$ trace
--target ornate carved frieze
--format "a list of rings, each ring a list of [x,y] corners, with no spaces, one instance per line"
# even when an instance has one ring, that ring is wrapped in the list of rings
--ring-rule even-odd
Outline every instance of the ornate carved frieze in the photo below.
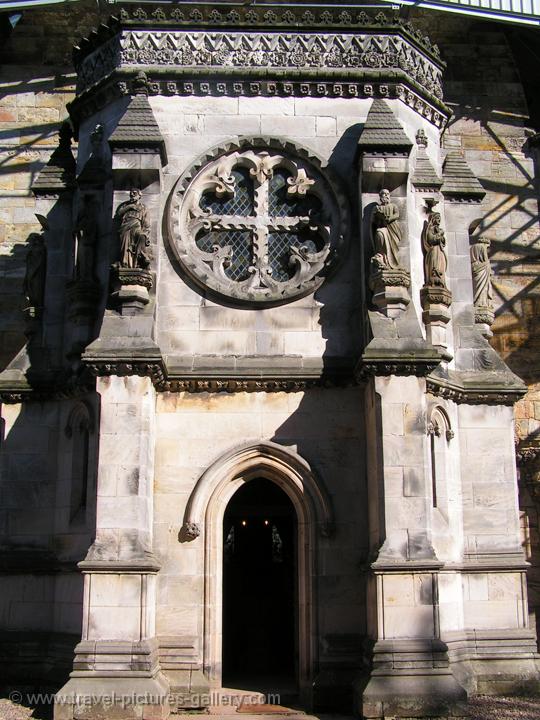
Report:
[[[91,96],[101,89],[106,79],[120,79],[127,89],[127,80],[143,68],[148,75],[150,94],[275,95],[324,96],[400,98],[439,127],[450,113],[442,101],[442,71],[444,66],[435,48],[411,27],[378,13],[379,22],[363,13],[344,14],[351,17],[351,23],[340,22],[337,14],[328,11],[316,14],[320,22],[300,20],[285,22],[281,12],[257,12],[258,22],[248,21],[249,13],[240,8],[238,21],[211,22],[212,12],[222,15],[220,10],[201,7],[190,12],[174,8],[186,21],[171,18],[171,8],[159,8],[154,12],[141,8],[137,18],[123,11],[121,20],[110,23],[108,30],[99,32],[90,40],[81,42],[74,55],[78,76],[77,92],[80,97],[72,104],[72,114],[79,115],[89,90]],[[368,21],[355,23],[352,14]],[[191,20],[192,12],[196,13],[196,21]]]
[[[212,392],[302,392],[312,388],[321,387],[341,387],[354,384],[352,378],[347,379],[318,379],[262,378],[258,379],[248,378],[202,378],[195,378],[173,379],[167,381],[161,389],[172,392],[187,392],[191,393]]]
[[[95,376],[117,376],[121,377],[133,375],[142,377],[146,376],[150,377],[157,388],[161,389],[165,382],[165,371],[164,364],[160,357],[150,360],[143,358],[139,359],[137,358],[127,361],[123,359],[105,358],[92,358],[85,360],[85,364],[91,374]]]
[[[436,354],[409,353],[402,356],[396,355],[391,357],[382,355],[378,356],[370,355],[364,355],[357,368],[356,375],[358,380],[362,380],[372,376],[388,376],[392,375],[401,376],[412,376],[423,377],[434,370],[439,364],[441,358]]]
[[[505,387],[503,383],[499,386],[477,385],[459,385],[450,381],[439,378],[431,377],[427,377],[427,391],[433,395],[461,404],[477,405],[481,404],[492,405],[514,405],[526,392],[526,387]]]
[[[519,444],[516,448],[516,458],[521,482],[525,484],[532,496],[536,499],[540,499],[540,446],[536,444],[527,445],[525,440],[523,444]]]
[[[345,251],[347,242],[347,209],[345,199],[321,168],[319,161],[291,143],[254,137],[216,150],[211,157],[207,156],[179,180],[173,193],[169,217],[169,241],[183,269],[201,288],[233,301],[259,307],[279,304],[314,292]]]
[[[361,76],[368,80],[371,71],[375,81],[388,71],[397,71],[435,99],[442,100],[442,71],[433,61],[399,37],[382,34],[367,35],[320,33],[270,33],[236,32],[137,31],[125,30],[120,36],[113,38],[82,61],[78,69],[78,93],[95,84],[118,67],[135,68],[154,66],[170,69],[174,75],[183,75],[181,68],[189,69],[191,78],[195,69],[203,69],[207,78],[221,74],[224,68],[250,75],[254,79],[279,70],[299,70],[297,77],[309,82],[310,77],[320,77],[320,70],[325,69],[337,80],[346,68],[348,76]]]
[[[182,392],[195,393],[208,392],[212,393],[219,392],[302,392],[314,387],[343,387],[355,384],[353,377],[317,378],[275,378],[209,377],[169,378],[166,374],[165,366],[162,362],[134,361],[89,361],[87,365],[90,372],[97,376],[107,376],[112,375],[123,376],[134,375],[151,377],[153,384],[159,392]]]
[[[111,17],[108,24],[103,24],[87,38],[82,38],[74,49],[73,57],[76,67],[94,50],[116,34],[121,27],[143,28],[149,25],[158,29],[170,27],[184,27],[190,30],[197,28],[212,29],[221,27],[228,28],[282,27],[288,30],[293,26],[307,30],[337,28],[347,31],[354,30],[361,31],[387,29],[394,32],[398,31],[414,45],[436,61],[442,64],[439,48],[418,28],[399,17],[399,13],[389,8],[369,12],[342,8],[333,9],[328,5],[322,9],[272,8],[238,6],[228,9],[213,6],[182,3],[182,7],[172,4],[157,7],[146,4],[142,7],[121,7],[118,17]]]

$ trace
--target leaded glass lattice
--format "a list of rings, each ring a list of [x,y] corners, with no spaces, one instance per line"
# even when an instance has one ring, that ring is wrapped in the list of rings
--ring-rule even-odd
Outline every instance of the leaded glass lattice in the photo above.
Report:
[[[291,215],[302,216],[309,216],[321,209],[321,201],[311,193],[304,196],[292,195],[288,193],[289,185],[287,181],[293,176],[283,168],[279,168],[274,171],[273,177],[269,180],[269,215],[278,217]]]
[[[246,138],[231,150],[218,149],[214,158],[190,171],[184,185],[173,193],[171,237],[178,257],[187,273],[202,287],[214,290],[223,296],[247,303],[278,304],[311,292],[320,285],[336,250],[343,243],[343,228],[340,201],[316,161],[308,158],[307,153],[295,155],[292,143],[283,143],[281,151],[270,147],[262,148],[260,138],[253,147]]]
[[[291,247],[302,248],[306,248],[309,253],[317,253],[317,246],[313,239],[300,233],[270,233],[268,238],[269,260],[273,278],[281,282],[289,280],[294,274],[294,266],[290,263],[291,251]]]
[[[204,193],[201,199],[200,206],[202,209],[216,214],[231,215],[252,215],[254,210],[253,195],[253,181],[249,176],[249,171],[245,168],[236,168],[232,171],[231,175],[234,180],[234,193],[219,198],[214,190]]]
[[[252,248],[251,233],[244,231],[213,231],[197,236],[196,242],[197,246],[205,252],[211,253],[215,245],[222,248],[229,246],[231,249],[231,260],[229,264],[225,266],[224,271],[227,276],[233,280],[237,281],[247,279],[249,276],[248,268],[252,263]]]

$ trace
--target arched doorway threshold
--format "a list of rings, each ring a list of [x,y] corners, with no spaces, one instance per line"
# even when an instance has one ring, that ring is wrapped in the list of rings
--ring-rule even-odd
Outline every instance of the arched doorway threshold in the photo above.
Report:
[[[331,534],[333,527],[333,515],[329,497],[321,481],[307,462],[293,450],[269,441],[258,441],[236,447],[219,458],[200,476],[189,498],[186,508],[181,536],[182,540],[193,540],[200,535],[204,543],[203,669],[212,687],[222,687],[222,649],[223,521],[226,508],[236,491],[246,483],[258,478],[270,480],[283,490],[292,502],[297,516],[297,569],[298,575],[297,606],[298,628],[298,682],[302,702],[309,703],[317,663],[316,590],[318,537]]]

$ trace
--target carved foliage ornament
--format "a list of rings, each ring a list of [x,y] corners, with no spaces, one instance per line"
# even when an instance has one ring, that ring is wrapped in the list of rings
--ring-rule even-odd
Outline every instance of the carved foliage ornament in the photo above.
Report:
[[[169,237],[175,253],[183,268],[198,285],[239,304],[275,305],[309,294],[318,288],[344,248],[346,211],[343,198],[339,195],[315,159],[310,159],[304,151],[298,151],[289,143],[246,143],[216,151],[214,159],[190,171],[177,185],[170,208]]]

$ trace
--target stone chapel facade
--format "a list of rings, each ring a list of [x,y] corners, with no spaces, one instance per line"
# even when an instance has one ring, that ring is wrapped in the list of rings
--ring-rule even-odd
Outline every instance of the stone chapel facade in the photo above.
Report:
[[[52,665],[63,651],[73,663],[54,710],[59,719],[80,717],[79,699],[138,693],[138,705],[122,708],[127,718],[144,711],[167,717],[171,691],[189,708],[194,698],[257,671],[270,677],[283,670],[308,707],[333,707],[350,702],[365,718],[449,716],[468,693],[537,689],[539,668],[535,628],[529,613],[515,465],[513,406],[528,389],[489,344],[496,302],[488,250],[493,237],[485,210],[489,183],[481,182],[459,143],[445,143],[453,115],[442,90],[447,65],[435,43],[389,6],[323,8],[126,3],[74,49],[77,89],[55,150],[32,183],[38,228],[29,238],[23,282],[26,342],[0,375],[6,461],[18,518],[9,525],[4,543],[11,604],[44,593],[40,628],[55,637],[39,651]],[[6,614],[5,630],[21,633],[27,620]],[[86,705],[85,717],[101,716],[98,701]],[[30,474],[42,475],[43,488],[28,483]],[[73,652],[68,638],[80,634]]]

